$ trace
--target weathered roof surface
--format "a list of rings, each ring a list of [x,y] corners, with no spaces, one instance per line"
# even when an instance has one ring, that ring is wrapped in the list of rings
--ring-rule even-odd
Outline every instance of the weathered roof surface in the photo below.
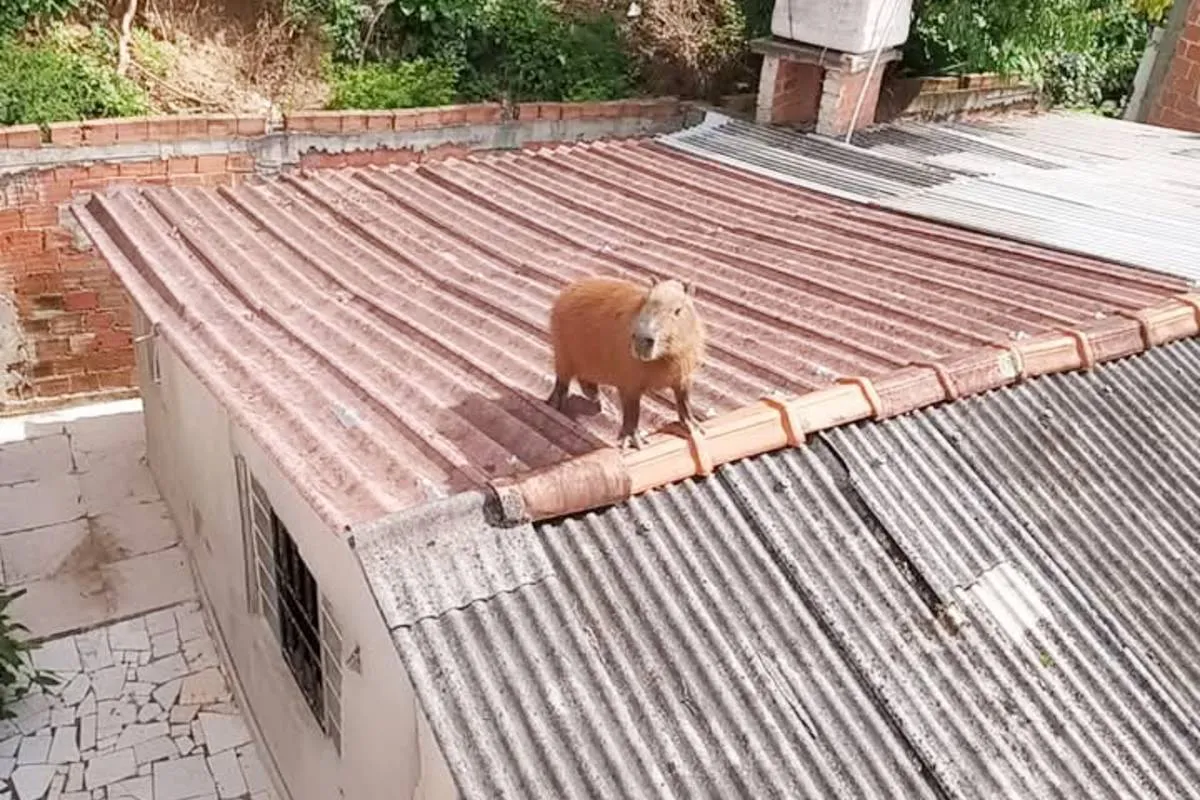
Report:
[[[706,479],[674,485],[604,511],[537,527],[537,545],[554,572],[527,585],[396,628],[393,635],[465,798],[686,797],[1186,798],[1199,796],[1200,549],[1192,533],[1200,527],[1200,406],[1200,342],[1189,340],[1084,373],[1054,376],[883,423],[865,423],[817,436],[809,446],[742,461]],[[406,580],[393,569],[382,580]]]
[[[1072,324],[1105,312],[1138,309],[1186,287],[1182,281],[863,207],[702,161],[650,141],[573,146],[400,168],[319,173],[230,189],[121,189],[77,209],[79,220],[159,331],[252,434],[258,437],[325,519],[334,525],[361,522],[612,443],[617,413],[568,420],[542,405],[552,382],[545,321],[554,295],[569,280],[596,272],[643,279],[654,273],[696,278],[713,345],[695,395],[700,413],[729,411],[772,391],[803,393],[846,375],[880,375],[907,364]],[[673,419],[668,397],[644,403],[644,425],[655,428]]]
[[[1200,225],[1200,135],[1071,112],[1057,112],[1043,115],[1006,117],[953,124],[906,122],[884,125],[854,134],[851,145],[793,131],[768,129],[715,115],[704,124],[663,138],[667,145],[738,168],[748,169],[798,185],[1018,240],[1200,279],[1200,246],[1192,234]]]

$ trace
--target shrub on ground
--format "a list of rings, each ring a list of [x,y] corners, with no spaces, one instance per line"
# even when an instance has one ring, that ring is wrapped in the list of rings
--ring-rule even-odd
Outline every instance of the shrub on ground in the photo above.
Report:
[[[333,68],[330,74],[332,94],[327,107],[333,109],[383,109],[443,105],[451,103],[455,96],[456,75],[453,69],[421,59],[395,63],[372,63],[361,66],[338,66]]]
[[[11,706],[35,687],[54,687],[60,682],[51,674],[33,667],[31,656],[32,651],[36,649],[26,638],[27,628],[12,620],[9,611],[10,604],[25,593],[24,589],[12,591],[0,587],[0,719],[11,719],[14,715]]]
[[[110,59],[108,53],[112,37],[97,27],[81,41],[52,33],[36,43],[25,43],[10,39],[0,39],[0,124],[44,123],[90,118],[139,115],[146,112],[147,102],[143,91],[131,81],[115,74],[115,55]]]

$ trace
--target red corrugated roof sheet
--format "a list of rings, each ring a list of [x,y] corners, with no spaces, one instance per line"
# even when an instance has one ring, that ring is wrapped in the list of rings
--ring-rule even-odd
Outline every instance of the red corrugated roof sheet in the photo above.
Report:
[[[879,376],[907,364],[1076,323],[1110,311],[1139,309],[1187,287],[1183,281],[960,230],[792,188],[639,141],[578,145],[396,169],[362,169],[294,176],[234,189],[125,189],[91,200],[78,216],[141,307],[195,372],[267,448],[331,525],[352,524],[612,443],[620,412],[569,420],[541,404],[552,384],[546,327],[549,305],[564,283],[587,274],[608,274],[643,280],[653,273],[695,279],[711,338],[709,359],[693,396],[700,415],[734,410],[774,390],[802,394],[847,375]],[[646,399],[642,424],[653,428],[673,421],[670,398]]]

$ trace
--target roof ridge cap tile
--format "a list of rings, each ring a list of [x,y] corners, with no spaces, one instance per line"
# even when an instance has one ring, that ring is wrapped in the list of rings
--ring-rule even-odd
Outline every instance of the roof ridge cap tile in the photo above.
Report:
[[[1166,343],[1200,335],[1200,293],[1182,293],[1133,311],[1119,310],[1089,321],[1010,343],[992,343],[960,351],[929,362],[913,363],[874,378],[846,377],[833,386],[795,397],[771,396],[704,422],[700,440],[659,432],[642,449],[625,452],[609,447],[540,469],[491,482],[495,515],[509,524],[533,522],[579,513],[622,502],[639,493],[709,473],[720,465],[803,443],[809,434],[868,419],[885,419],[947,401],[951,402],[1006,386],[1029,377],[1092,369],[1095,365],[1145,352]]]

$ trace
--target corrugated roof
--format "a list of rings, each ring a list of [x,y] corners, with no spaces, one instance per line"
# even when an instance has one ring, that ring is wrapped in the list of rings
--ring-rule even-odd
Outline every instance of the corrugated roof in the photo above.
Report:
[[[316,173],[230,189],[128,188],[91,200],[76,215],[152,322],[249,431],[258,437],[324,519],[335,525],[366,521],[508,475],[543,466],[614,441],[617,412],[568,419],[543,406],[552,381],[545,323],[552,298],[567,280],[598,272],[635,278],[664,273],[697,280],[713,344],[694,397],[701,414],[730,411],[773,391],[804,393],[846,375],[880,376],[905,365],[1076,323],[1107,312],[1138,309],[1185,287],[1184,282],[848,203],[703,161],[651,141],[570,146],[408,167]],[[644,425],[658,427],[674,419],[668,397],[645,402]]]
[[[1199,135],[1078,113],[1057,112],[947,124],[900,122],[857,132],[848,144],[790,130],[763,128],[713,114],[703,125],[663,137],[664,144],[729,166],[746,169],[800,186],[1018,240],[1200,280],[1200,246],[1190,232],[1200,229]]]
[[[1200,733],[1197,729],[1198,602],[1200,458],[1192,445],[1200,434],[1200,342],[1191,339],[1085,373],[1054,376],[890,421],[860,424],[816,437],[809,446],[750,459],[607,510],[536,527],[536,542],[554,573],[532,584],[398,628],[393,633],[464,798],[685,797],[1183,798],[1200,796]]]

